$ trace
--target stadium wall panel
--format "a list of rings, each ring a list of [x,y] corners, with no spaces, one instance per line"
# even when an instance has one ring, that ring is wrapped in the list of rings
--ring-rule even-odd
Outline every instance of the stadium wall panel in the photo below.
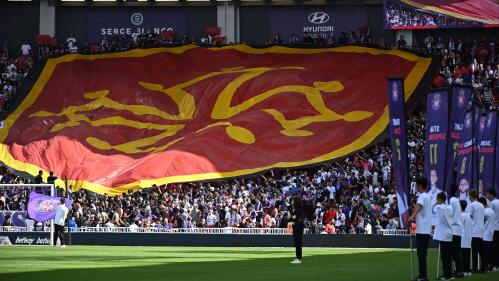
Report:
[[[40,14],[39,2],[33,2],[23,3],[17,2],[15,3],[9,3],[4,6],[1,6],[2,9],[6,9],[7,17],[6,40],[9,47],[9,52],[13,58],[18,54],[20,46],[27,41],[32,47],[34,52],[37,52],[35,46],[35,37],[39,32],[39,12]]]
[[[269,23],[270,9],[267,7],[240,7],[240,41],[249,44],[260,44],[272,38],[268,38]]]
[[[190,7],[186,9],[187,17],[187,31],[189,35],[194,35],[197,40],[198,40],[204,35],[204,31],[205,27],[212,26],[217,26],[217,13],[216,6],[208,6],[204,7]]]
[[[121,246],[196,246],[219,247],[293,247],[293,240],[291,235],[252,235],[230,234],[194,234],[150,233],[90,233],[76,232],[71,234],[71,245],[98,245]],[[360,235],[329,235],[311,234],[305,235],[303,241],[304,247],[335,247],[358,248],[410,248],[410,239],[406,236]],[[6,241],[6,236],[12,245],[45,245],[49,244],[49,234],[37,232],[0,232],[0,241]],[[439,247],[435,241],[431,240],[430,247]]]
[[[72,33],[74,34],[80,47],[86,42],[95,43],[96,39],[102,36],[98,34],[99,28],[129,28],[134,31],[137,27],[142,28],[146,31],[155,27],[168,27],[171,22],[175,24],[178,40],[185,33],[196,36],[197,41],[204,33],[204,28],[208,26],[217,26],[216,6],[190,7],[91,7],[93,6],[85,7],[59,6],[56,9],[56,34],[60,42],[65,42],[66,38]],[[131,21],[131,16],[137,13],[142,15],[134,25]],[[175,16],[178,18],[170,20],[168,19]]]

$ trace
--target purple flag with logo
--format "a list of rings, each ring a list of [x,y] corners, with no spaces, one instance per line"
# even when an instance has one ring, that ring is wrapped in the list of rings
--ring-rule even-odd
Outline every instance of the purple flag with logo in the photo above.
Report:
[[[398,78],[388,79],[388,102],[390,122],[390,132],[392,152],[392,158],[394,170],[398,206],[401,224],[402,228],[406,227],[409,214],[408,201],[409,182],[408,163],[407,136],[405,109],[405,98],[403,80]]]
[[[463,123],[465,114],[468,108],[469,101],[471,100],[472,92],[472,88],[457,87],[453,87],[452,90],[449,123],[448,144],[448,148],[446,164],[446,171],[445,190],[448,195],[452,195],[452,186],[455,182],[455,166],[457,155],[460,138],[463,130]]]
[[[472,180],[472,160],[473,138],[473,129],[474,125],[473,118],[473,111],[469,111],[465,113],[463,129],[458,147],[457,162],[457,180],[458,190],[456,196],[458,196],[460,200],[467,200],[470,187],[470,183]]]
[[[482,108],[476,104],[473,104],[474,120],[473,138],[472,163],[472,179],[471,188],[473,189],[477,189],[478,187],[478,144],[481,131],[480,130],[480,123],[482,111]]]
[[[449,113],[448,106],[448,94],[447,89],[443,91],[430,92],[427,96],[426,144],[425,157],[425,175],[430,181],[430,194],[435,194],[435,202],[436,200],[436,195],[444,190],[444,186],[446,170],[447,139]]]
[[[36,221],[41,222],[47,221],[55,218],[55,214],[56,208],[59,204],[61,197],[49,196],[41,194],[35,192],[31,192],[28,204],[28,213],[30,217]],[[67,198],[65,203],[66,207],[70,208],[72,201]]]
[[[496,149],[497,120],[497,112],[491,110],[487,115],[483,115],[480,119],[479,128],[480,132],[478,144],[478,165],[479,181],[478,185],[480,194],[482,194],[494,186],[495,157]]]

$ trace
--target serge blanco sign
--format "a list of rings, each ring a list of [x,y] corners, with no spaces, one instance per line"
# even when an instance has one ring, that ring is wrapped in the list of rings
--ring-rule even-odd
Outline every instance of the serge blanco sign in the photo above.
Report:
[[[145,8],[138,11],[129,9],[108,10],[110,9],[90,11],[88,15],[88,37],[90,42],[100,42],[103,36],[116,35],[125,35],[144,34],[150,32],[158,34],[165,30],[174,31],[178,34],[183,34],[186,30],[186,17],[185,13],[182,9],[172,8],[162,9],[156,7],[156,9]]]

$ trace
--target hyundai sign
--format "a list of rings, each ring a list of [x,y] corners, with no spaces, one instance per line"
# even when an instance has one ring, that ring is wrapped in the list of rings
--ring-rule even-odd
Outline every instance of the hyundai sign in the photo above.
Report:
[[[169,7],[164,9],[158,8],[125,9],[101,9],[93,10],[88,13],[88,40],[93,43],[101,41],[104,36],[119,35],[127,35],[131,36],[135,34],[144,34],[148,32],[160,33],[165,30],[170,31],[174,31],[179,37],[186,32],[187,19],[185,11],[180,8]]]
[[[333,37],[339,37],[342,32],[354,31],[367,26],[367,7],[275,7],[271,7],[270,19],[269,38],[273,38],[274,34],[280,34],[285,44],[293,33],[301,38],[303,33],[308,33],[314,38],[320,37],[324,38]]]

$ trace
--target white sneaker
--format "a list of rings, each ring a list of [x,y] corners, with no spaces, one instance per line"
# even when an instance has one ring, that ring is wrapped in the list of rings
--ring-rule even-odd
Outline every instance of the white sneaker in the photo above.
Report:
[[[67,246],[65,245],[61,245],[61,248],[65,248]]]
[[[290,263],[293,264],[301,264],[302,263],[301,260],[297,259],[294,260]]]

